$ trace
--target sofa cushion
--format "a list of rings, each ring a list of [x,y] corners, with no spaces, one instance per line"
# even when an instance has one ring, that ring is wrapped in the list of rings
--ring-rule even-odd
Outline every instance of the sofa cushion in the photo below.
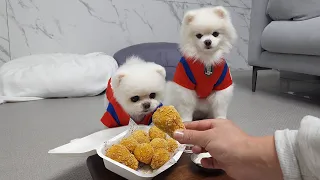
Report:
[[[181,53],[179,51],[178,44],[174,43],[160,42],[157,42],[153,43],[146,43],[138,44],[124,48],[115,53],[113,57],[117,61],[119,65],[121,65],[125,62],[127,57],[134,55],[138,56],[145,60],[150,62],[154,62],[164,67],[165,67],[167,75],[166,74],[166,79],[168,80],[172,80],[175,70],[177,64],[178,64],[181,57]]]
[[[308,20],[302,21],[274,21],[269,24],[264,30],[262,34],[261,43],[262,48],[266,50],[271,52],[291,54],[312,55],[316,55],[320,56],[320,17],[316,17],[318,18],[313,18]]]
[[[267,8],[267,14],[274,20],[304,20],[319,16],[320,16],[320,1],[318,0],[269,0]]]

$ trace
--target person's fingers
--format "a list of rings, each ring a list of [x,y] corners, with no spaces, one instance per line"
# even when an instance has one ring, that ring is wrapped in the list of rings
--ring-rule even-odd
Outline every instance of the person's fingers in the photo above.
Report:
[[[211,157],[207,158],[205,158],[201,159],[201,165],[205,168],[218,169],[222,169],[220,165],[217,160]]]
[[[211,129],[213,126],[212,127],[213,123],[211,122],[215,120],[209,119],[206,120],[203,120],[188,122],[184,124],[186,129],[197,130],[201,131]]]
[[[187,129],[183,130],[179,130],[174,132],[173,137],[175,139],[181,143],[182,144],[191,144],[200,146],[205,148],[207,144],[209,144],[210,141],[212,137],[208,136],[206,131],[202,131],[190,130]]]
[[[209,158],[205,158],[201,159],[201,165],[205,168],[209,169],[213,169],[214,168],[214,164],[213,163],[214,159],[211,157]]]
[[[205,149],[197,145],[196,145],[192,147],[192,151],[194,154],[198,154],[202,153],[207,152]]]

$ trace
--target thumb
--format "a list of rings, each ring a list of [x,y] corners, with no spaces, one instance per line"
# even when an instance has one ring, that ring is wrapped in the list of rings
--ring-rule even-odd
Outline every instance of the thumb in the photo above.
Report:
[[[173,137],[175,139],[180,143],[183,144],[188,144],[197,145],[201,147],[206,148],[206,145],[209,144],[210,140],[210,139],[206,131],[200,131],[194,130],[187,129],[183,130],[179,130],[174,132]]]
[[[204,168],[215,169],[223,169],[222,165],[217,160],[212,157],[208,157],[210,158],[205,158],[201,159],[201,164]]]

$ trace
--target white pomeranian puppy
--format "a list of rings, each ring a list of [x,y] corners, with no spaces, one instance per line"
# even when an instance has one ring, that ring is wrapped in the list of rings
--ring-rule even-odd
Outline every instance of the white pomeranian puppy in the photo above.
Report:
[[[224,7],[218,6],[214,7],[204,8],[189,11],[184,16],[181,29],[181,35],[180,50],[183,56],[176,68],[176,71],[172,82],[168,82],[166,90],[164,104],[169,105],[173,105],[181,115],[184,121],[192,121],[199,113],[208,118],[226,118],[228,106],[233,94],[233,83],[229,68],[224,57],[225,54],[229,53],[237,37],[236,31],[231,21],[230,15]]]
[[[122,65],[110,79],[106,91],[106,111],[100,121],[108,128],[128,125],[131,117],[137,124],[149,125],[152,121],[152,115],[155,110],[162,105],[162,103],[166,81],[165,79],[166,75],[165,68],[152,62],[147,62],[135,56],[132,56]]]

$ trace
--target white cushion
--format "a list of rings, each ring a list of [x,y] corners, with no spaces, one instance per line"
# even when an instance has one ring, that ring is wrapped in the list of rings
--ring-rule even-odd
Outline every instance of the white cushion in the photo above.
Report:
[[[118,67],[116,60],[112,57],[103,53],[92,53],[84,55],[74,54],[64,54],[56,53],[54,54],[41,54],[22,57],[5,63],[0,69],[0,102],[14,101],[23,101],[36,100],[44,98],[75,97],[90,96],[94,96],[104,91],[107,85],[108,79],[111,77]]]

